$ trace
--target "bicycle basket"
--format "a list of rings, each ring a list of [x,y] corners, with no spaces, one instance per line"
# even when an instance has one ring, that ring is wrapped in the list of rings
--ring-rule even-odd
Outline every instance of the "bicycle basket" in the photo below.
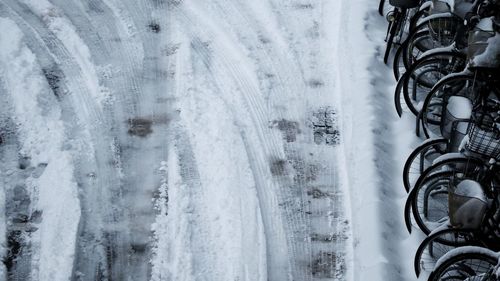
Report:
[[[491,38],[498,36],[498,39],[500,39],[500,35],[499,35],[492,29],[491,19],[484,19],[490,22],[483,23],[479,28],[479,25],[470,32],[469,33],[468,43],[467,54],[468,63],[469,67],[494,68],[499,66],[500,51],[500,47],[498,46],[499,40],[494,40],[496,42],[492,42]]]
[[[480,227],[486,213],[488,204],[487,198],[481,186],[478,182],[471,180],[463,180],[456,184],[454,180],[451,184],[448,196],[448,200],[450,224],[455,227],[472,229],[476,229]]]
[[[419,6],[419,4],[420,0],[389,0],[390,5],[397,7],[404,8],[414,8]]]
[[[472,152],[491,158],[500,159],[500,134],[499,130],[495,127],[495,123],[492,116],[488,114],[480,112],[475,112],[473,118],[474,116],[474,122],[470,123],[467,134],[468,134],[468,142],[466,145],[466,149]]]

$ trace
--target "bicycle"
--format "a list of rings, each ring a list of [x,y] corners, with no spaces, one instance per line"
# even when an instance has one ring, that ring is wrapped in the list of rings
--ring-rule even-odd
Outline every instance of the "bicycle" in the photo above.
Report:
[[[407,20],[409,16],[409,11],[419,6],[421,0],[389,0],[390,4],[395,8],[390,12],[386,16],[389,23],[386,38],[386,48],[384,56],[384,63],[387,63],[394,41],[397,35],[402,38]]]
[[[433,265],[437,258],[454,248],[469,245],[486,247],[496,251],[500,251],[500,196],[498,188],[498,182],[491,176],[499,171],[498,167],[494,168],[495,162],[490,161],[488,172],[484,174],[482,180],[493,183],[490,185],[484,186],[477,181],[458,179],[458,181],[450,185],[448,192],[448,220],[430,234],[421,244],[417,250],[414,261],[415,272],[419,277],[421,268],[423,269],[428,268]]]
[[[405,73],[401,76],[395,89],[394,100],[396,111],[400,117],[403,113],[409,111],[418,117],[423,102],[434,85],[447,75],[453,73],[462,71],[466,65],[466,55],[454,48],[445,48],[437,49],[428,55],[424,55],[414,62]],[[403,104],[407,106],[403,109]]]
[[[477,181],[484,187],[498,187],[500,180],[500,165],[496,162],[500,161],[500,102],[496,99],[483,95],[480,101],[473,111],[467,130],[467,136],[463,138],[465,143],[461,149],[461,153],[448,153],[437,158],[431,166],[421,173],[407,199],[405,206],[405,220],[407,228],[411,232],[411,213],[418,226],[424,233],[428,234],[439,225],[448,217],[448,196],[450,183],[457,178],[461,180],[471,179]],[[447,124],[443,121],[441,130],[446,130]],[[452,124],[457,122],[462,120],[451,120]],[[495,190],[491,190],[489,195],[495,194]],[[449,132],[457,132],[453,130]]]
[[[399,63],[392,66],[396,76],[403,66],[406,71],[419,57],[419,56],[427,51],[437,48],[450,46],[453,42],[463,42],[465,29],[463,15],[454,13],[449,5],[445,2],[434,0],[432,6],[428,10],[428,15],[415,22],[415,26],[411,28],[405,41],[402,43]],[[403,64],[400,68],[401,63]]]

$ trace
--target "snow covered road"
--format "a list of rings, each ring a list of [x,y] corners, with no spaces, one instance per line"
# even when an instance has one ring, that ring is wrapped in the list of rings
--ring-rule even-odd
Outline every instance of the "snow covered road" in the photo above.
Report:
[[[349,186],[367,183],[354,176],[361,167],[369,178],[374,167],[360,165],[363,157],[353,155],[362,141],[353,112],[360,110],[346,93],[369,88],[370,77],[357,71],[366,69],[371,52],[367,52],[355,67],[351,60],[366,39],[363,27],[366,1],[298,0],[84,0],[2,0],[0,4],[0,110],[1,156],[0,223],[3,264],[0,268],[0,280],[152,280],[263,280],[361,280],[367,262],[379,262],[370,255],[362,257],[353,250],[355,244],[363,251],[369,250],[372,242],[360,241],[357,232],[374,230],[359,225],[360,216],[376,217],[362,200],[351,204],[352,195]],[[363,120],[370,120],[369,111],[360,115]],[[363,211],[351,216],[354,207]]]

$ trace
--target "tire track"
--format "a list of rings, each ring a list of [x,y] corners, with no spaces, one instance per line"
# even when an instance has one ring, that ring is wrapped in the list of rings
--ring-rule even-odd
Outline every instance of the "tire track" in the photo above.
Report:
[[[3,226],[0,228],[5,231],[5,236],[2,240],[3,245],[5,245],[5,252],[1,252],[2,260],[2,270],[0,270],[0,279],[9,281],[26,280],[31,280],[31,253],[32,249],[31,244],[31,233],[33,230],[30,220],[31,209],[30,211],[31,199],[25,183],[31,173],[25,170],[27,167],[23,165],[22,156],[17,153],[21,148],[18,138],[18,134],[15,121],[11,119],[12,113],[12,105],[5,95],[6,91],[3,86],[2,79],[0,79],[0,100],[2,107],[0,114],[0,125],[2,129],[0,133],[0,169],[0,173],[2,180],[0,183],[0,190],[2,203],[1,216]]]
[[[302,249],[300,255],[297,249],[301,247],[305,246],[305,249],[311,247],[307,243],[299,247],[297,241],[301,238],[293,235],[293,229],[299,229],[304,227],[304,225],[308,225],[304,222],[307,220],[304,215],[305,214],[300,215],[299,214],[297,218],[297,213],[301,214],[301,212],[296,212],[295,213],[296,209],[290,208],[286,216],[292,219],[284,221],[291,221],[292,225],[289,225],[288,228],[292,234],[287,240],[289,243],[289,247],[292,254],[295,258],[302,256],[309,256],[309,263],[308,265],[310,268],[313,260],[312,259],[311,254],[308,254],[308,250],[306,250]],[[311,270],[304,270],[303,265],[301,270],[296,269],[292,269],[293,272],[292,275],[305,277],[308,273],[310,279],[312,276]],[[294,198],[296,203],[297,196],[289,195],[285,195],[290,191],[286,190],[280,194],[279,202],[286,202],[290,198]],[[282,182],[278,185],[284,188],[289,188],[292,183],[285,177],[277,179]],[[209,52],[212,50],[218,50],[222,49],[218,46],[215,46],[215,42],[210,42],[210,47],[202,48],[205,52]],[[306,203],[308,199],[306,188],[300,188],[301,187],[299,184],[299,189],[302,191],[300,198],[305,198],[302,200]],[[214,81],[218,81],[218,77],[223,77],[228,74],[214,72],[212,75]],[[344,265],[340,265],[340,261],[339,264],[332,264],[331,266],[338,267],[337,273],[340,272],[345,271]],[[285,152],[288,150],[286,148],[284,153],[287,153],[289,158],[297,158],[292,151]],[[226,61],[227,65],[225,64],[223,68],[230,69],[236,73],[238,73],[238,70],[231,69],[229,65],[232,63]],[[269,168],[269,164],[265,161],[261,161],[259,165]],[[340,232],[345,231],[345,226],[341,226],[340,222],[338,228]],[[209,24],[203,24],[204,28],[203,30],[205,31],[207,30],[206,26]],[[236,74],[237,78],[245,77],[244,75],[240,75]],[[197,24],[195,22],[190,22],[192,27]],[[256,124],[265,124],[265,122],[261,122],[257,121]],[[223,52],[227,58],[227,51]],[[299,203],[299,208],[304,203]],[[293,265],[298,268],[301,265]],[[335,186],[335,182],[330,185]],[[342,253],[338,256],[342,258]],[[325,219],[328,219],[328,216],[325,216]],[[332,259],[327,256],[326,259]],[[262,117],[263,116],[267,115],[262,113]],[[196,16],[192,16],[192,18],[196,18]],[[234,116],[237,116],[236,112]],[[280,159],[286,159],[285,157]],[[254,170],[258,170],[255,167]],[[341,201],[337,201],[338,204]],[[210,37],[215,37],[213,36],[207,36]],[[262,175],[256,176],[261,177]],[[318,262],[322,262],[321,260]],[[305,272],[309,271],[309,273]],[[204,56],[207,57],[207,55]],[[344,223],[344,221],[341,222]]]
[[[285,29],[277,30],[275,26],[266,26],[254,13],[266,4],[224,1],[212,2],[161,0],[144,2],[105,0],[74,1],[52,0],[53,5],[64,13],[41,18],[27,6],[15,0],[6,0],[0,7],[8,11],[30,40],[28,44],[38,57],[63,111],[65,125],[71,132],[69,136],[88,141],[83,146],[89,155],[78,155],[77,180],[80,185],[83,216],[72,280],[145,280],[151,277],[150,257],[152,250],[150,227],[154,213],[151,201],[162,180],[153,167],[168,157],[168,146],[177,146],[182,180],[189,190],[191,209],[200,214],[207,206],[200,175],[200,168],[192,143],[199,138],[188,134],[190,128],[180,127],[176,141],[171,144],[172,122],[178,125],[187,120],[176,120],[178,100],[193,94],[191,85],[205,79],[208,91],[223,102],[229,116],[240,129],[236,149],[244,150],[253,174],[266,236],[269,280],[304,280],[341,278],[344,241],[342,234],[348,227],[344,225],[343,194],[339,189],[335,164],[320,165],[314,179],[303,180],[311,167],[338,157],[336,148],[318,146],[314,143],[313,130],[307,126],[311,113],[325,103],[325,98],[317,98],[333,88],[318,69],[319,52],[302,53],[310,46],[320,45],[318,37],[300,41],[296,25],[287,23],[296,4],[287,3],[279,21]],[[92,56],[83,62],[62,35],[49,24],[52,17],[70,22],[68,27]],[[189,225],[190,248],[212,249],[200,242],[210,237],[203,228],[196,228],[204,222],[195,215],[189,215],[194,225]],[[289,143],[286,133],[269,125],[274,121],[298,122],[300,130]],[[114,98],[101,103],[95,101],[95,84],[108,88]],[[309,2],[299,4],[308,19],[320,15],[321,9]],[[192,256],[192,262],[195,268],[211,262],[208,256]],[[85,70],[89,65],[96,70],[96,82],[89,84]],[[217,280],[217,269],[195,274],[208,274]],[[294,50],[291,57],[286,50]]]
[[[88,170],[87,176],[77,178],[82,187],[95,186],[86,190],[99,190],[93,194],[85,194],[81,197],[83,209],[82,215],[92,217],[86,222],[101,227],[107,223],[112,223],[122,216],[118,213],[121,208],[100,209],[98,204],[89,204],[89,202],[100,202],[107,201],[119,204],[119,200],[106,199],[119,193],[118,181],[112,178],[115,174],[110,155],[109,145],[112,143],[104,132],[108,131],[103,122],[104,118],[102,112],[90,97],[89,90],[83,87],[86,82],[78,82],[83,80],[79,65],[64,47],[63,43],[45,27],[43,22],[27,7],[15,1],[5,2],[14,13],[12,18],[16,21],[25,34],[34,34],[28,37],[30,48],[35,51],[47,49],[49,55],[37,54],[39,59],[46,61],[54,60],[54,65],[60,66],[65,75],[67,86],[62,107],[64,111],[74,113],[78,120],[83,121],[86,127],[87,137],[82,139],[90,139],[90,143],[94,144],[94,159],[86,159],[80,155],[82,171]],[[106,250],[99,250],[87,251],[88,256],[81,263],[77,261],[77,264],[84,264],[85,268],[80,270],[76,265],[75,276],[105,276],[102,263],[107,261],[102,255]],[[86,241],[90,245],[83,248],[89,249],[102,248],[98,241],[102,239],[101,229],[90,233],[82,232],[79,242]],[[95,176],[96,171],[111,176],[101,177],[97,181]],[[126,249],[121,248],[122,255],[126,255]],[[92,174],[91,181],[85,178]],[[72,112],[71,108],[79,108]],[[74,117],[66,120],[74,120]],[[98,216],[103,214],[103,218]]]
[[[209,71],[210,75],[222,94],[221,96],[233,113],[233,118],[239,122],[246,117],[250,120],[254,120],[252,124],[239,125],[244,126],[251,126],[253,131],[251,135],[252,141],[246,143],[261,144],[260,149],[252,149],[253,154],[247,157],[257,160],[258,164],[251,164],[253,172],[257,174],[253,177],[257,179],[257,188],[260,199],[268,250],[273,252],[268,252],[268,273],[270,280],[285,280],[290,276],[289,261],[286,257],[286,246],[282,244],[287,240],[283,238],[284,232],[281,228],[283,224],[279,222],[281,216],[273,211],[276,200],[276,193],[277,187],[266,179],[271,179],[268,163],[268,155],[280,154],[282,150],[278,148],[278,142],[275,137],[268,138],[274,134],[269,132],[265,133],[261,130],[270,130],[264,126],[257,126],[253,124],[268,124],[263,103],[255,100],[259,95],[259,90],[255,82],[246,81],[245,77],[252,77],[249,73],[240,71],[234,63],[225,58],[230,52],[224,51],[225,46],[215,42],[211,42],[209,47],[204,44],[205,40],[193,39],[197,47],[195,51],[202,59]],[[199,19],[195,14],[192,17],[180,14],[181,26],[191,27],[187,32],[190,38],[196,38],[207,31],[207,24],[198,32],[192,29],[199,24],[188,18]],[[232,98],[234,92],[233,88],[221,81],[222,76],[226,78],[228,74],[243,92],[244,102],[240,105],[239,98]],[[212,50],[219,50],[224,56],[218,55],[216,59],[210,60]],[[249,112],[248,116],[239,118],[238,114]],[[231,106],[236,102],[237,107]],[[240,107],[241,111],[235,112]],[[252,136],[258,136],[257,140]],[[223,71],[220,69],[228,69]]]

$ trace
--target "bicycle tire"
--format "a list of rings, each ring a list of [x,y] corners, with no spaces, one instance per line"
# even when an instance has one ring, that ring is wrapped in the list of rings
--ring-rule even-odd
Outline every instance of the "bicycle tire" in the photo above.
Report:
[[[443,35],[441,32],[445,33],[448,26],[461,24],[461,20],[452,14],[432,17],[421,22],[415,27],[410,32],[407,39],[407,43],[403,52],[403,57],[407,67],[410,67],[414,60],[418,58],[419,55],[431,49],[448,46],[452,44],[457,34],[456,29],[454,33]],[[443,26],[442,31],[434,32],[434,33],[430,30],[429,26],[439,29],[439,26]],[[415,55],[414,48],[417,47],[417,51]],[[451,21],[455,23],[452,24],[448,23]]]
[[[472,230],[462,229],[447,228],[431,234],[422,241],[417,250],[414,259],[414,268],[416,276],[419,277],[422,271],[432,271],[434,268],[437,260],[452,249],[464,246],[480,246],[481,242],[476,238]]]
[[[426,97],[420,113],[421,122],[422,128],[426,138],[437,136],[441,136],[440,129],[442,111],[448,97],[454,95],[467,97],[474,101],[474,95],[475,89],[469,86],[475,85],[475,79],[473,75],[467,74],[450,74],[441,79],[431,90]]]
[[[384,11],[385,0],[380,0],[379,3],[378,11],[380,15],[380,16],[384,16],[383,9]]]
[[[399,117],[401,117],[404,111],[408,111],[409,110],[404,110],[403,106],[404,102],[404,98],[402,94],[403,80],[402,80],[406,73],[405,73],[397,83],[395,88],[394,97],[394,103],[396,111]]]
[[[409,25],[409,32],[411,32],[415,30],[417,26],[419,20],[427,16],[429,11],[429,8],[420,10],[420,7],[419,10],[411,17]]]
[[[420,210],[425,211],[425,209],[420,208],[420,206],[417,195],[421,194],[422,189],[426,187],[424,184],[439,177],[454,177],[460,170],[456,167],[466,167],[467,175],[471,175],[471,177],[464,177],[464,179],[468,178],[475,179],[477,176],[477,169],[468,170],[471,168],[480,167],[484,166],[483,161],[479,159],[463,156],[448,157],[435,163],[424,171],[420,176],[409,194],[405,204],[405,224],[408,230],[411,234],[412,226],[412,217],[418,227],[427,235],[433,230],[425,223],[419,213]],[[451,164],[455,164],[455,170],[450,170],[449,167]],[[447,167],[447,171],[438,171],[441,169]],[[426,189],[424,189],[423,191],[425,196]],[[442,210],[443,212],[447,212],[447,210]]]
[[[397,82],[401,77],[403,72],[402,71],[406,72],[407,69],[406,68],[402,54],[403,48],[402,49],[403,43],[400,48],[398,48],[394,56],[393,61],[393,74]]]
[[[409,40],[409,36],[401,43],[400,48],[396,51],[393,62],[393,74],[397,82],[401,78],[402,74],[408,70],[409,66],[405,59],[405,55],[404,50],[407,48]],[[411,32],[415,27],[419,19],[426,15],[427,10],[420,10],[412,16],[409,21],[409,34],[411,34]]]
[[[417,187],[414,187],[410,192],[405,203],[404,212],[404,214],[405,224],[410,234],[412,230],[412,226],[416,226],[417,227],[423,231],[421,227],[417,224],[413,214],[412,208],[414,199],[415,197],[414,192],[411,192]],[[424,181],[425,185],[429,182],[431,183],[437,179],[439,180],[443,177],[448,177],[452,176],[452,173],[448,172],[442,172],[433,175],[429,175]]]
[[[416,182],[413,190],[412,207],[412,211],[413,217],[416,223],[423,232],[428,235],[438,226],[437,223],[448,217],[448,187],[450,182],[458,175],[463,179],[470,179],[477,180],[478,173],[484,166],[482,160],[466,157],[455,157],[438,162],[427,169]],[[440,180],[439,185],[424,185],[434,177]],[[449,169],[449,172],[441,174],[440,177],[433,174],[444,168]],[[430,197],[439,193],[442,196],[435,198]],[[437,192],[435,188],[443,188]],[[434,182],[429,182],[433,184]]]
[[[389,31],[389,36],[386,43],[386,47],[383,60],[385,64],[387,64],[391,49],[392,49],[392,47],[394,39],[397,29],[397,24],[398,18],[396,17],[394,21],[391,23]]]
[[[429,49],[421,44],[421,41],[429,40],[430,34],[428,30],[419,31],[415,30],[414,32],[410,32],[406,41],[402,46],[403,50],[402,51],[402,56],[403,62],[407,70],[410,68],[414,61],[416,61],[421,54]]]
[[[447,152],[448,141],[443,138],[438,138],[440,139],[431,140],[420,145],[416,148],[413,151],[409,156],[406,161],[403,170],[403,181],[406,192],[409,192],[416,180],[411,179],[416,177],[410,174],[416,174],[420,175],[425,169],[432,165],[426,165],[426,163],[422,163],[422,157],[424,153],[426,159],[433,154],[437,154],[437,156],[440,156]],[[429,159],[432,163],[433,159]],[[430,149],[432,151],[429,153]],[[417,167],[414,165],[417,164]]]
[[[410,68],[407,75],[404,78],[402,89],[405,102],[412,113],[417,117],[421,109],[419,105],[424,102],[427,95],[431,90],[433,86],[445,76],[451,73],[463,70],[465,66],[465,55],[457,52],[440,52],[422,58],[415,62]]]
[[[445,260],[440,262],[439,266],[433,270],[429,276],[428,281],[438,281],[449,280],[449,278],[445,279],[445,277],[460,276],[461,279],[454,279],[457,280],[465,280],[469,277],[477,276],[486,273],[494,267],[498,262],[498,256],[495,252],[488,253],[481,248],[481,250],[473,251],[471,248],[469,252],[465,252],[449,257]],[[463,250],[461,249],[457,249],[456,251]]]

